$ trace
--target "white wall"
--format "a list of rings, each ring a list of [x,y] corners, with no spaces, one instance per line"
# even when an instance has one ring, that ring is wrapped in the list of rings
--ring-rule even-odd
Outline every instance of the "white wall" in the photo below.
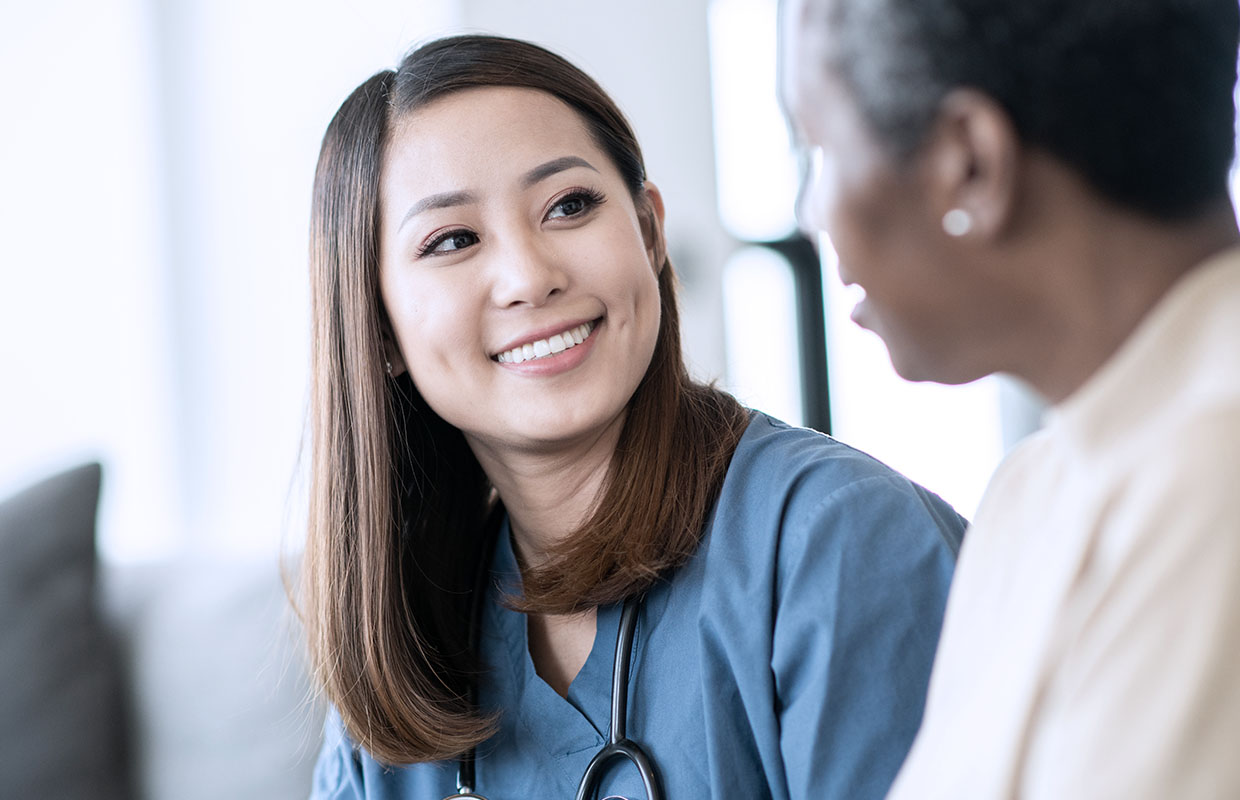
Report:
[[[0,328],[0,488],[4,492],[47,471],[93,456],[108,461],[103,512],[108,521],[111,542],[122,525],[132,538],[175,540],[179,484],[169,467],[175,452],[176,433],[170,385],[162,378],[175,358],[167,326],[169,276],[160,263],[161,234],[156,196],[157,166],[148,156],[159,148],[151,86],[145,79],[150,52],[143,10],[138,2],[87,3],[80,0],[53,0],[37,4],[6,4],[0,12],[0,93],[6,107],[0,138]]]
[[[173,380],[180,435],[176,468],[183,487],[185,524],[193,546],[245,550],[272,545],[286,524],[298,535],[296,494],[290,495],[304,416],[308,355],[307,225],[313,170],[323,129],[345,96],[362,80],[396,60],[409,41],[454,21],[448,2],[369,0],[362,2],[255,3],[248,0],[188,0],[178,3],[151,3],[164,151],[160,198],[168,236],[162,259],[173,277],[168,304],[177,311],[173,326],[177,355]]]
[[[107,462],[100,535],[105,555],[128,561],[180,548],[232,551],[274,550],[284,525],[302,425],[308,359],[306,249],[310,186],[321,132],[348,91],[371,73],[394,63],[410,41],[457,23],[450,0],[266,3],[237,0],[109,0],[54,0],[0,7],[0,92],[7,108],[0,134],[0,367],[0,496],[57,467],[91,456]]]

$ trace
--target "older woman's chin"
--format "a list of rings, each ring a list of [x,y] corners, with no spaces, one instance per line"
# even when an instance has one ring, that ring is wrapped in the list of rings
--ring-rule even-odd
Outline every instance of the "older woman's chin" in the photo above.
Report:
[[[863,312],[857,324],[877,334],[884,344],[894,371],[903,379],[912,382],[932,382],[949,385],[961,385],[981,379],[994,371],[981,364],[979,359],[973,357],[968,343],[948,342],[914,331],[901,330]]]

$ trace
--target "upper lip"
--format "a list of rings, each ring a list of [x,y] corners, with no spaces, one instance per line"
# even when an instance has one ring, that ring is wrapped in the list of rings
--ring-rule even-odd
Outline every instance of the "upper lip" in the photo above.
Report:
[[[507,352],[517,347],[563,333],[586,323],[599,321],[602,317],[586,317],[553,324],[523,333],[514,338],[491,353],[491,357]]]

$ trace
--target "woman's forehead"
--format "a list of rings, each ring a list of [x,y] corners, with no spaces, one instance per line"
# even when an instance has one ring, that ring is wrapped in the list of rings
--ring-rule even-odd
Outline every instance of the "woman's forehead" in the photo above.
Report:
[[[580,114],[563,101],[547,92],[530,88],[501,86],[468,88],[440,97],[421,107],[405,113],[395,120],[391,139],[393,143],[422,141],[451,143],[481,139],[489,140],[496,146],[511,146],[521,144],[539,145],[544,142],[572,141],[581,138],[589,139],[589,131]],[[531,142],[528,134],[538,134]]]
[[[605,160],[584,121],[574,109],[552,95],[539,90],[511,87],[485,87],[462,90],[438,99],[395,120],[388,143],[385,171],[412,171],[404,179],[436,181],[458,176],[498,178],[523,171],[550,158],[579,156],[601,170]]]

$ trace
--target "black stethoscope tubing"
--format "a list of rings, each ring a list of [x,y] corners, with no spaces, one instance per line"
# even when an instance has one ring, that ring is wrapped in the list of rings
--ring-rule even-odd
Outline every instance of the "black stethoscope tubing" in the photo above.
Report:
[[[633,763],[640,775],[648,800],[664,800],[653,761],[641,747],[627,737],[627,706],[630,665],[638,615],[643,604],[644,595],[628,597],[624,602],[614,656],[608,741],[592,758],[583,775],[576,794],[576,800],[589,800],[595,793],[608,763],[618,759],[627,759]],[[476,750],[472,748],[457,761],[457,792],[444,800],[487,800],[475,792],[476,770]],[[470,638],[476,650],[481,629],[481,620],[486,577],[489,572],[489,564],[483,563],[473,596],[470,620]],[[470,686],[470,701],[476,705],[476,687]]]
[[[579,785],[575,800],[587,800],[594,795],[607,764],[616,759],[627,759],[633,763],[640,775],[648,800],[663,800],[654,764],[644,750],[626,736],[628,683],[632,649],[637,619],[644,596],[628,597],[624,603],[614,658],[608,743],[597,752],[588,765]]]

